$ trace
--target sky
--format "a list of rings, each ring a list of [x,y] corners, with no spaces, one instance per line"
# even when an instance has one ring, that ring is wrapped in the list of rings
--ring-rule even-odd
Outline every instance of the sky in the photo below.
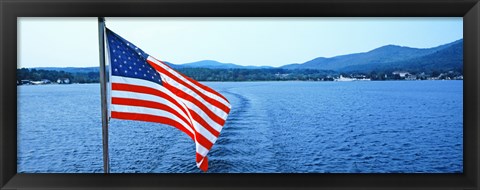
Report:
[[[430,48],[451,42],[463,38],[463,17],[377,18],[358,17],[352,18],[345,17],[281,18],[190,18],[186,17],[130,18],[106,17],[106,26],[150,55],[160,60],[180,64],[204,60],[214,60],[225,63],[232,63],[240,65],[271,66],[277,67],[288,64],[305,62],[318,57],[331,57],[354,53],[366,52],[379,47],[391,44],[419,48]],[[18,68],[47,67],[90,67],[99,65],[98,24],[96,17],[82,18],[59,18],[21,17],[17,19],[18,25]]]

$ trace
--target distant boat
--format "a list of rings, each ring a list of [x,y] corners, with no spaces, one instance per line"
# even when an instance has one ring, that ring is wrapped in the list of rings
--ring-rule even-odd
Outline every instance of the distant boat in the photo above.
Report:
[[[355,78],[343,77],[341,74],[340,77],[333,80],[336,81],[343,82],[358,81],[369,81],[372,79],[368,78],[359,78],[361,79]]]
[[[36,85],[38,85],[45,84],[41,81],[31,81],[31,84]]]
[[[353,78],[345,77],[344,78],[341,74],[340,77],[333,80],[336,81],[343,82],[347,82],[356,80],[358,79]]]
[[[364,78],[360,79],[357,79],[357,81],[371,81],[371,79],[369,78]]]

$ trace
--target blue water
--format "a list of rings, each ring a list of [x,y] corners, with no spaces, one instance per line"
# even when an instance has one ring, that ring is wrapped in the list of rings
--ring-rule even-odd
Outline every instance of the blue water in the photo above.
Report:
[[[226,96],[233,105],[231,113],[218,140],[209,154],[210,164],[208,172],[215,173],[425,173],[454,173],[463,172],[463,81],[372,81],[368,82],[237,82],[205,83]],[[99,84],[75,84],[69,85],[18,86],[18,172],[33,173],[103,173]],[[194,144],[187,135],[172,127],[154,123],[118,120],[112,119],[109,127],[111,172],[144,173],[201,173],[194,163],[195,153]]]

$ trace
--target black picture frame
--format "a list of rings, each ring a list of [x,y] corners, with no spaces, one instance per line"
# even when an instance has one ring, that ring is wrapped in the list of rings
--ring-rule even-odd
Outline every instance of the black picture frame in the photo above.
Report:
[[[130,0],[107,1],[81,0],[0,0],[0,26],[1,30],[0,99],[0,188],[5,189],[117,189],[121,188],[134,189],[154,188],[159,189],[463,189],[479,189],[480,132],[479,127],[480,31],[480,0],[299,0],[255,0],[144,0],[140,1]],[[17,17],[101,17],[133,16],[148,17],[154,16],[207,17],[213,16],[225,17],[310,17],[314,16],[323,17],[425,17],[454,16],[463,17],[464,23],[464,174],[458,174],[17,174],[17,101],[16,74],[17,52]]]

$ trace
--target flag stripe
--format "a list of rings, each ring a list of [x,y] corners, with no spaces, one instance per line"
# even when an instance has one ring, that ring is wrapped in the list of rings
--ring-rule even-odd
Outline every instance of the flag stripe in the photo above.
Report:
[[[126,113],[130,113],[145,114],[158,116],[167,117],[171,119],[175,120],[184,126],[184,128],[188,130],[192,133],[196,132],[192,129],[188,127],[190,126],[182,120],[177,116],[170,112],[164,110],[149,108],[132,106],[124,105],[112,104],[111,106],[111,110],[114,111],[122,112]]]
[[[113,84],[112,82],[112,97],[113,99],[116,95],[115,91],[118,90],[123,90],[131,92],[144,93],[148,93],[148,94],[161,97],[165,94],[155,89],[147,87],[135,85],[123,84],[114,82]],[[199,127],[192,127],[192,129],[197,131],[206,139],[207,139],[212,143],[214,143],[219,134],[219,130],[218,132],[214,132],[210,131],[213,129],[214,130],[210,125],[204,125],[200,124],[201,120],[199,121],[192,119],[194,120],[193,124]],[[135,79],[125,78],[127,79],[123,79],[123,82],[135,82]],[[144,84],[148,84],[154,86],[158,86],[158,84],[152,82],[146,81],[148,82],[144,82]],[[173,98],[168,98],[170,97],[166,96],[165,97],[170,100],[168,101],[173,103]],[[154,99],[145,99],[148,101],[152,101]],[[145,104],[144,107],[148,107],[148,104]],[[188,113],[190,113],[191,109],[188,109]],[[136,99],[137,98],[141,98],[137,95]],[[180,105],[176,104],[177,108]],[[115,81],[121,81],[116,79],[115,79]],[[199,123],[194,123],[197,122]]]
[[[173,93],[177,95],[183,99],[188,101],[194,104],[199,108],[212,120],[218,124],[223,126],[225,120],[211,111],[207,106],[203,104],[199,101],[183,91],[178,89],[175,87],[165,82],[164,87],[168,89]]]
[[[205,157],[204,159],[199,162],[197,162],[197,167],[198,167],[203,171],[207,171],[208,167],[208,157]]]
[[[149,101],[160,103],[170,107],[180,114],[181,114],[181,116],[188,120],[190,120],[190,118],[186,110],[181,107],[180,105],[176,105],[172,100],[168,99],[169,97],[165,98],[163,97],[159,97],[154,95],[141,93],[126,91],[116,90],[112,90],[113,97],[116,98],[122,98],[135,99]],[[189,124],[192,121],[188,121]]]
[[[187,76],[182,73],[178,72],[175,73],[177,73],[195,85],[204,90],[211,93],[216,95],[217,96],[221,98],[228,104],[225,105],[230,105],[230,102],[222,95],[218,92],[202,84]],[[158,62],[169,68],[169,69],[174,71],[174,69],[167,64],[164,63],[164,62],[153,57],[150,57],[155,60],[151,60],[155,63]]]
[[[152,64],[163,68],[163,70],[167,71],[178,78],[183,80],[184,82],[188,84],[192,87],[193,87],[201,93],[199,94],[203,94],[220,102],[226,106],[230,108],[230,104],[226,98],[219,93],[208,87],[176,71],[166,64],[161,61],[149,56],[146,61]],[[186,79],[188,80],[184,80],[182,79]]]
[[[196,155],[196,162],[199,162],[205,157],[197,152]]]
[[[214,112],[217,115],[223,118],[227,116],[229,110],[228,106],[224,108],[228,110],[226,111],[224,110],[219,108],[218,106],[222,104],[218,103],[214,103],[206,101],[188,88],[168,76],[164,75],[162,75],[162,79],[164,82],[164,87],[167,83],[168,84],[172,86],[175,86],[177,89],[185,94],[187,94],[198,101],[203,103],[206,107],[208,107],[210,111]]]
[[[202,89],[216,95],[224,100],[227,104],[228,106],[230,103],[224,96],[210,88],[187,76],[181,73],[177,73],[179,74],[183,77],[197,86]]]
[[[216,137],[218,137],[220,133],[220,132],[216,130],[212,127],[200,116],[193,110],[190,109],[189,111],[190,111],[192,118],[206,129],[212,134]]]
[[[199,155],[203,155],[203,157],[207,157],[206,156],[209,151],[209,149],[207,149],[200,144],[196,144],[196,153],[201,154]]]
[[[135,85],[118,83],[112,83],[112,97],[127,97],[122,95],[124,94],[118,93],[118,91],[122,91],[136,93],[141,93],[145,94],[144,96],[150,95],[162,98],[168,101],[173,104],[183,112],[183,114],[188,115],[187,110],[186,111],[182,105],[181,107],[181,102],[178,100],[176,100],[171,96],[159,90],[154,89],[149,87]],[[146,97],[141,99],[155,99],[151,97]],[[136,96],[140,96],[142,95],[134,94],[132,95]],[[131,95],[133,94],[128,94]]]
[[[194,128],[193,126],[186,116],[179,113],[178,111],[167,105],[152,101],[140,100],[139,99],[123,98],[113,97],[112,100],[112,104],[118,105],[142,107],[156,109],[166,111],[173,114],[183,121],[184,122],[192,129]]]
[[[179,78],[178,73],[176,77],[174,72],[168,71],[163,66],[162,68],[163,63],[157,64],[150,60],[147,60],[154,68],[162,74],[165,74],[161,76],[166,78],[165,79],[169,79],[169,78],[179,84],[177,85],[182,87],[181,89],[185,91],[186,92],[193,91],[188,94],[191,94],[200,100],[203,100],[226,113],[230,110],[229,106],[224,105],[229,103],[222,103],[216,99],[214,99],[218,96],[214,96],[214,98],[207,96],[206,94],[202,93],[196,88],[193,87],[185,81],[189,81],[187,80],[183,80]],[[184,77],[179,76],[182,78]],[[171,81],[166,81],[169,82]]]
[[[119,112],[128,113],[128,114],[132,113],[134,117],[139,117],[140,118],[138,119],[132,119],[135,120],[140,120],[144,118],[145,117],[140,117],[137,115],[139,114],[143,114],[151,116],[156,116],[170,119],[180,124],[183,129],[188,130],[192,134],[193,132],[193,139],[207,149],[209,149],[213,146],[213,142],[211,142],[211,141],[202,135],[207,134],[209,133],[201,133],[195,130],[191,131],[185,126],[189,126],[188,125],[176,116],[173,114],[163,110],[147,108],[140,108],[132,106],[128,106],[118,105],[113,104],[112,107],[112,112]]]
[[[127,113],[115,111],[111,111],[111,114],[112,118],[130,120],[144,121],[151,122],[160,123],[173,126],[177,128],[182,131],[189,136],[192,140],[195,139],[194,135],[177,121],[170,118],[160,116],[144,114],[136,113]]]
[[[112,90],[120,90],[140,93],[144,93],[162,97],[169,100],[173,103],[179,107],[183,107],[187,106],[191,110],[195,111],[199,115],[209,124],[209,127],[211,127],[217,131],[220,132],[222,128],[223,119],[217,117],[217,121],[222,122],[219,124],[210,118],[210,116],[216,117],[212,112],[209,116],[200,108],[194,104],[189,101],[179,97],[177,97],[165,87],[155,83],[148,81],[141,80],[137,79],[114,76],[112,78]],[[201,106],[204,105],[199,102],[196,103]],[[188,112],[186,107],[184,112]]]

